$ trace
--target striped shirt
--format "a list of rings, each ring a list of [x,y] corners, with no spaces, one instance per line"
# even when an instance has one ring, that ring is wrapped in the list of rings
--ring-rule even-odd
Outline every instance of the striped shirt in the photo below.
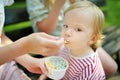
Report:
[[[102,65],[98,56],[97,50],[95,53],[94,53],[87,55],[89,56],[81,57],[75,57],[71,56],[69,51],[66,49],[64,49],[61,53],[60,51],[60,56],[61,56],[67,60],[69,64],[69,66],[68,70],[67,70],[65,75],[62,80],[105,80],[105,75],[103,70]]]

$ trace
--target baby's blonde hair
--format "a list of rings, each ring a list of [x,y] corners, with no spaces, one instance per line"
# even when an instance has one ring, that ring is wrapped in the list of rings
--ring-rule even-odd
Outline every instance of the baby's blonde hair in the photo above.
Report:
[[[93,34],[96,38],[97,36],[97,41],[93,44],[91,46],[94,50],[98,47],[102,45],[102,40],[104,37],[104,35],[102,35],[102,29],[104,25],[104,16],[103,12],[98,8],[100,7],[98,7],[93,3],[89,1],[80,1],[78,2],[77,2],[71,5],[64,13],[64,15],[69,11],[70,11],[77,8],[84,8],[85,9],[90,8],[92,10],[93,14],[93,25],[94,29]]]

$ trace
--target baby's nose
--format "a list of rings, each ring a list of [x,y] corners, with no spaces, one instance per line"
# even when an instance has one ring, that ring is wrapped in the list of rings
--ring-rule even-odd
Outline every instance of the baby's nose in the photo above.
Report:
[[[73,30],[69,29],[65,32],[65,36],[68,37],[70,37],[72,35],[72,31]]]

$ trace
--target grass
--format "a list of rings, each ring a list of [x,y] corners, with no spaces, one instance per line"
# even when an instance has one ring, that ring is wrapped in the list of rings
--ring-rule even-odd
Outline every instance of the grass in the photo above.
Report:
[[[107,11],[107,16],[105,16],[106,22],[105,21],[105,26],[108,27],[112,25],[118,25],[116,26],[120,27],[120,21],[119,23],[120,15],[120,0],[105,0],[107,1],[107,5],[102,9]]]

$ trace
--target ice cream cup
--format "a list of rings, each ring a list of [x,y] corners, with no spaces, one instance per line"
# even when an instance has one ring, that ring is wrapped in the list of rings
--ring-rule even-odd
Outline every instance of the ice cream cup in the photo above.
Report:
[[[47,57],[45,61],[45,64],[48,70],[48,72],[47,76],[52,79],[57,80],[58,80],[64,77],[65,73],[68,68],[68,63],[64,58],[57,56],[49,56],[51,57]]]

